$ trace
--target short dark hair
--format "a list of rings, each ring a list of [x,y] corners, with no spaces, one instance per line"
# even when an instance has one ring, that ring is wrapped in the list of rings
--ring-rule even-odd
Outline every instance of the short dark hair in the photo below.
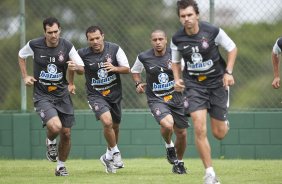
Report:
[[[179,11],[180,9],[184,9],[190,6],[192,6],[198,16],[199,14],[199,10],[197,2],[194,0],[178,0],[177,3],[177,14],[179,17]]]
[[[52,25],[57,24],[60,29],[60,24],[58,20],[54,17],[50,17],[46,18],[43,22],[43,27],[45,32],[46,30],[46,25],[50,26],[54,26]]]
[[[89,27],[88,27],[85,34],[86,34],[86,38],[88,38],[87,34],[90,33],[97,32],[95,31],[100,31],[101,34],[105,34],[104,33],[101,28],[102,27],[96,26],[91,26]]]
[[[165,37],[167,37],[165,31],[161,29],[155,29],[151,34],[155,33],[159,33],[157,32],[164,34]]]

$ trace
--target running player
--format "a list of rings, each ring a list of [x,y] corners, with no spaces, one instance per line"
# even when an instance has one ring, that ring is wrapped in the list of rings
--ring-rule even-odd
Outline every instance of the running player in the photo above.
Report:
[[[229,123],[227,119],[229,96],[229,86],[234,85],[233,70],[237,53],[237,49],[235,44],[223,30],[206,22],[199,21],[199,9],[195,0],[179,0],[177,3],[177,11],[180,21],[183,26],[173,35],[171,43],[172,55],[172,68],[175,80],[175,90],[180,92],[184,90],[185,96],[185,101],[187,112],[191,116],[194,127],[195,143],[201,159],[205,168],[204,184],[218,184],[219,182],[212,166],[211,151],[210,145],[207,136],[207,113],[209,113],[211,121],[211,129],[214,136],[220,140],[224,138],[228,131],[229,127]],[[219,46],[221,46],[227,51],[227,62],[224,61],[219,51]],[[185,65],[183,72],[183,81],[180,62],[183,57]]]
[[[272,52],[272,61],[274,77],[272,84],[273,88],[278,89],[280,86],[280,75],[279,70],[280,72],[279,65],[280,67],[279,62],[280,64],[279,57],[280,53],[281,55],[282,45],[282,37],[281,37],[277,39],[273,47]]]
[[[55,176],[67,176],[68,174],[64,163],[67,159],[70,151],[71,145],[70,136],[71,138],[71,128],[75,121],[73,105],[71,100],[69,90],[73,94],[75,89],[73,83],[74,71],[79,74],[84,74],[84,65],[72,43],[60,37],[61,29],[59,21],[55,18],[51,17],[43,20],[44,37],[37,38],[30,41],[19,51],[19,65],[24,83],[28,86],[34,86],[33,100],[36,111],[41,118],[44,128],[46,125],[47,133],[47,137],[46,141],[47,149],[46,155],[48,160],[55,162],[57,161],[57,167],[55,170]],[[26,57],[33,56],[33,76],[28,75],[26,65]],[[60,142],[57,149],[56,137],[60,134]],[[66,78],[66,73],[69,73],[69,84]]]
[[[120,74],[126,74],[130,72],[128,60],[124,52],[120,46],[114,43],[104,41],[104,31],[98,26],[90,26],[86,31],[86,36],[89,46],[78,50],[78,52],[82,59],[85,65],[85,73],[87,97],[89,105],[92,110],[96,115],[97,119],[101,120],[104,130],[104,134],[107,144],[106,153],[101,156],[100,159],[105,168],[107,173],[115,173],[116,169],[123,168],[124,166],[118,146],[119,130],[121,119],[121,111],[122,89]]]
[[[146,93],[148,105],[149,106],[154,117],[160,126],[161,134],[164,140],[167,154],[167,159],[170,164],[173,164],[172,172],[178,174],[186,174],[186,169],[184,166],[183,156],[186,148],[187,136],[186,128],[188,127],[188,120],[184,113],[183,95],[179,92],[174,92],[174,83],[173,74],[171,68],[171,49],[167,47],[167,36],[163,30],[156,30],[151,33],[151,40],[152,48],[139,54],[131,70],[132,76],[136,86],[136,93]],[[145,83],[141,81],[141,74],[144,68],[146,72],[146,81]],[[175,144],[172,140],[173,131],[176,136]]]

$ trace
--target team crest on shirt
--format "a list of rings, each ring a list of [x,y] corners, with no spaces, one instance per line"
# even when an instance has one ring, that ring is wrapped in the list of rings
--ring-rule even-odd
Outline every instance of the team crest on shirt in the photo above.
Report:
[[[184,108],[188,108],[189,104],[188,99],[186,96],[184,99]]]
[[[46,115],[45,114],[44,110],[40,110],[40,116],[43,120],[44,119]]]
[[[58,61],[63,62],[64,60],[64,55],[63,51],[60,51],[58,54]]]
[[[97,111],[100,109],[100,108],[98,104],[99,103],[94,103],[94,110]]]
[[[161,115],[161,112],[159,108],[155,108],[155,113],[158,117],[159,116]]]
[[[167,68],[170,69],[171,69],[172,64],[172,60],[170,58],[167,62]]]
[[[207,49],[209,47],[208,40],[208,38],[207,40],[204,36],[201,41],[202,45],[202,48]]]
[[[109,54],[107,54],[105,58],[106,58],[106,62],[112,63],[111,55]]]

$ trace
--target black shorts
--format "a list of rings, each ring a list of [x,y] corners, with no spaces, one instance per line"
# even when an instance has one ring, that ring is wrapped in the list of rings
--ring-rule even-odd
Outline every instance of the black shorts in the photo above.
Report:
[[[37,112],[40,117],[42,121],[43,127],[47,125],[45,124],[52,118],[56,116],[58,116],[61,122],[63,127],[70,128],[72,127],[75,121],[73,105],[70,96],[68,96],[61,99],[56,100],[44,99],[39,100],[34,102],[35,111]]]
[[[229,104],[229,90],[227,90],[222,86],[223,87],[213,88],[190,88],[185,90],[185,98],[188,99],[188,103],[186,103],[186,112],[189,113],[199,110],[206,109],[210,115],[212,117],[219,120],[224,121],[227,119],[228,108]]]
[[[177,127],[181,129],[186,128],[190,126],[188,122],[188,118],[184,113],[184,107],[182,108],[178,108],[159,102],[149,102],[148,104],[151,110],[151,112],[154,117],[158,123],[159,124],[162,119],[169,114],[172,115],[173,119],[174,119],[174,123],[176,126]]]
[[[121,116],[122,112],[121,111],[121,101],[119,101],[116,103],[110,103],[108,102],[104,99],[100,97],[88,97],[88,102],[89,106],[95,114],[97,119],[98,120],[99,120],[101,115],[106,112],[108,111],[110,112],[112,117],[113,123],[115,123],[119,124],[121,121]]]

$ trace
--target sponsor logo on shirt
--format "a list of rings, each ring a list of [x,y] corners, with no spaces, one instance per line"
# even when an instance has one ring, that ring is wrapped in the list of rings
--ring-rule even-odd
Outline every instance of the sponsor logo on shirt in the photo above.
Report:
[[[39,78],[42,79],[52,81],[58,81],[62,79],[63,78],[63,74],[62,72],[58,73],[57,72],[57,66],[54,64],[48,64],[47,67],[47,72],[43,71],[40,72]]]
[[[108,71],[107,73],[106,69],[102,68],[100,69],[99,69],[97,73],[99,78],[99,79],[92,78],[91,86],[92,84],[92,86],[97,85],[105,85],[109,84],[115,80],[117,79],[116,75],[114,74],[110,76],[108,76]]]
[[[193,63],[191,63],[187,62],[187,70],[202,71],[204,71],[210,69],[213,65],[214,64],[212,60],[211,59],[206,61],[203,61],[202,55],[199,53],[193,53],[191,57],[191,59]]]
[[[167,74],[165,73],[160,73],[158,77],[159,83],[160,84],[154,83],[153,84],[153,89],[151,90],[155,91],[159,91],[168,90],[172,88],[173,88],[174,84],[174,81],[169,81],[169,78]]]

